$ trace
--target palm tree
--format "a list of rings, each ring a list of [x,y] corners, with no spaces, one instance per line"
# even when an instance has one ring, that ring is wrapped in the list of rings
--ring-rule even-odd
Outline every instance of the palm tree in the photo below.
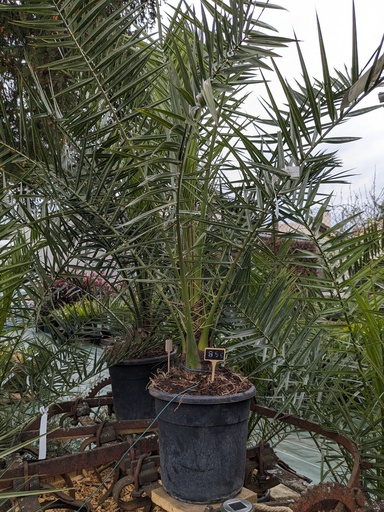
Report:
[[[245,363],[260,365],[247,370],[253,380],[264,379],[266,397],[270,381],[287,398],[282,408],[297,407],[305,415],[320,414],[318,397],[324,383],[315,366],[332,352],[335,339],[329,333],[328,315],[341,312],[328,306],[341,303],[343,313],[356,302],[352,295],[345,297],[342,288],[358,281],[344,281],[350,260],[357,262],[374,239],[364,238],[362,245],[338,235],[338,227],[329,229],[326,237],[318,231],[328,199],[319,193],[320,185],[340,182],[344,178],[336,152],[323,149],[321,144],[351,142],[351,137],[330,138],[332,129],[353,116],[366,114],[367,109],[357,109],[360,99],[377,86],[380,78],[368,82],[358,98],[340,112],[341,102],[359,76],[355,22],[350,71],[331,73],[319,24],[319,39],[323,76],[312,81],[297,43],[303,78],[293,88],[281,75],[275,58],[289,42],[263,23],[259,8],[246,2],[227,3],[201,0],[201,12],[184,2],[173,8],[166,25],[159,25],[158,34],[148,34],[135,23],[139,12],[121,7],[122,16],[112,13],[101,24],[94,25],[95,11],[105,9],[106,0],[86,4],[68,1],[58,4],[48,0],[42,4],[26,1],[20,8],[42,16],[27,23],[44,31],[34,44],[59,47],[61,58],[45,67],[67,73],[70,85],[49,93],[39,86],[39,76],[30,68],[37,88],[24,88],[21,98],[20,125],[33,136],[17,141],[5,116],[1,126],[1,164],[11,185],[23,183],[23,192],[18,201],[34,233],[48,244],[52,255],[31,268],[31,277],[47,280],[47,269],[57,273],[85,265],[114,278],[119,275],[129,289],[127,302],[140,319],[140,288],[153,292],[168,306],[171,333],[178,336],[192,368],[199,364],[197,351],[209,343],[226,344],[233,363],[246,368]],[[306,227],[309,239],[318,253],[316,259],[307,250],[294,255],[286,249],[292,235],[282,235],[279,225],[295,221]],[[251,86],[265,90],[259,115],[246,114],[243,105]],[[278,105],[264,75],[270,69],[281,85],[287,104]],[[291,268],[300,258],[300,262],[323,270],[323,278],[292,274]],[[348,361],[340,357],[326,370],[329,378]],[[276,241],[279,236],[288,241],[274,252],[267,241]],[[293,179],[287,170],[291,165],[300,169],[299,177]],[[34,214],[25,206],[27,197],[34,197]],[[58,103],[61,96],[72,97],[67,107]],[[237,327],[233,342],[227,335]],[[44,125],[45,139],[37,137]],[[277,6],[263,3],[260,10]],[[332,293],[324,299],[324,290]]]

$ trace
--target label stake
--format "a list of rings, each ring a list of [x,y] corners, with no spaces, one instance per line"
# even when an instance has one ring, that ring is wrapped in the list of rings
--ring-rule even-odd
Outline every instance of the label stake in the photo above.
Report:
[[[212,366],[211,381],[212,383],[214,380],[215,376],[216,366],[218,362],[223,362],[225,359],[226,353],[226,349],[222,348],[206,348],[204,352],[204,360],[206,361],[210,361]]]
[[[167,339],[165,342],[165,350],[168,354],[168,373],[170,370],[170,355],[172,351],[173,348],[172,341],[171,339]]]

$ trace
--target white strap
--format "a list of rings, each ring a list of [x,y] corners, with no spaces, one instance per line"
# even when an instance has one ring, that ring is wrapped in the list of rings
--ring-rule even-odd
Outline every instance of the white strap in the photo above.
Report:
[[[40,419],[39,441],[39,457],[38,455],[39,460],[44,459],[46,458],[47,448],[47,435],[46,437],[47,430],[48,408],[42,407],[40,407],[41,421]]]

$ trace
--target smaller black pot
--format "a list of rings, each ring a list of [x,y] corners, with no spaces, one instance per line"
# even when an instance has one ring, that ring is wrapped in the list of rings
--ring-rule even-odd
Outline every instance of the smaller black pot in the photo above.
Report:
[[[109,372],[111,379],[112,391],[114,402],[114,410],[118,420],[126,420],[151,419],[155,418],[155,400],[149,393],[147,389],[150,378],[155,374],[158,369],[166,370],[168,361],[168,353],[160,356],[127,360],[109,367]],[[172,359],[175,355],[176,351],[171,354]]]

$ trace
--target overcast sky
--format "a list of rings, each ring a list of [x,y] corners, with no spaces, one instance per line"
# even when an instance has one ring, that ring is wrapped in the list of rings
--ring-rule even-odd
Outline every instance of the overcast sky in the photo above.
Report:
[[[316,12],[319,17],[328,57],[330,62],[330,68],[343,68],[345,63],[351,63],[352,19],[352,0],[273,0],[276,4],[284,6],[287,10],[279,12],[274,10],[265,13],[263,19],[278,29],[281,35],[291,36],[294,30],[297,36],[302,42],[302,50],[311,75],[321,77],[321,63],[318,48],[318,40],[316,22]],[[379,191],[384,188],[384,111],[381,107],[375,112],[348,122],[338,129],[337,134],[364,137],[360,141],[341,146],[339,154],[343,161],[343,169],[353,169],[356,175],[352,180],[352,190],[370,189],[376,176],[376,189]],[[355,0],[357,21],[359,56],[360,67],[364,67],[380,43],[384,33],[384,0]],[[285,78],[292,78],[298,69],[295,50],[284,51],[284,58],[278,62]],[[378,104],[378,94],[383,88],[373,93],[364,101],[364,105]],[[344,200],[349,196],[350,187],[346,186],[336,191],[339,198],[341,193]]]

